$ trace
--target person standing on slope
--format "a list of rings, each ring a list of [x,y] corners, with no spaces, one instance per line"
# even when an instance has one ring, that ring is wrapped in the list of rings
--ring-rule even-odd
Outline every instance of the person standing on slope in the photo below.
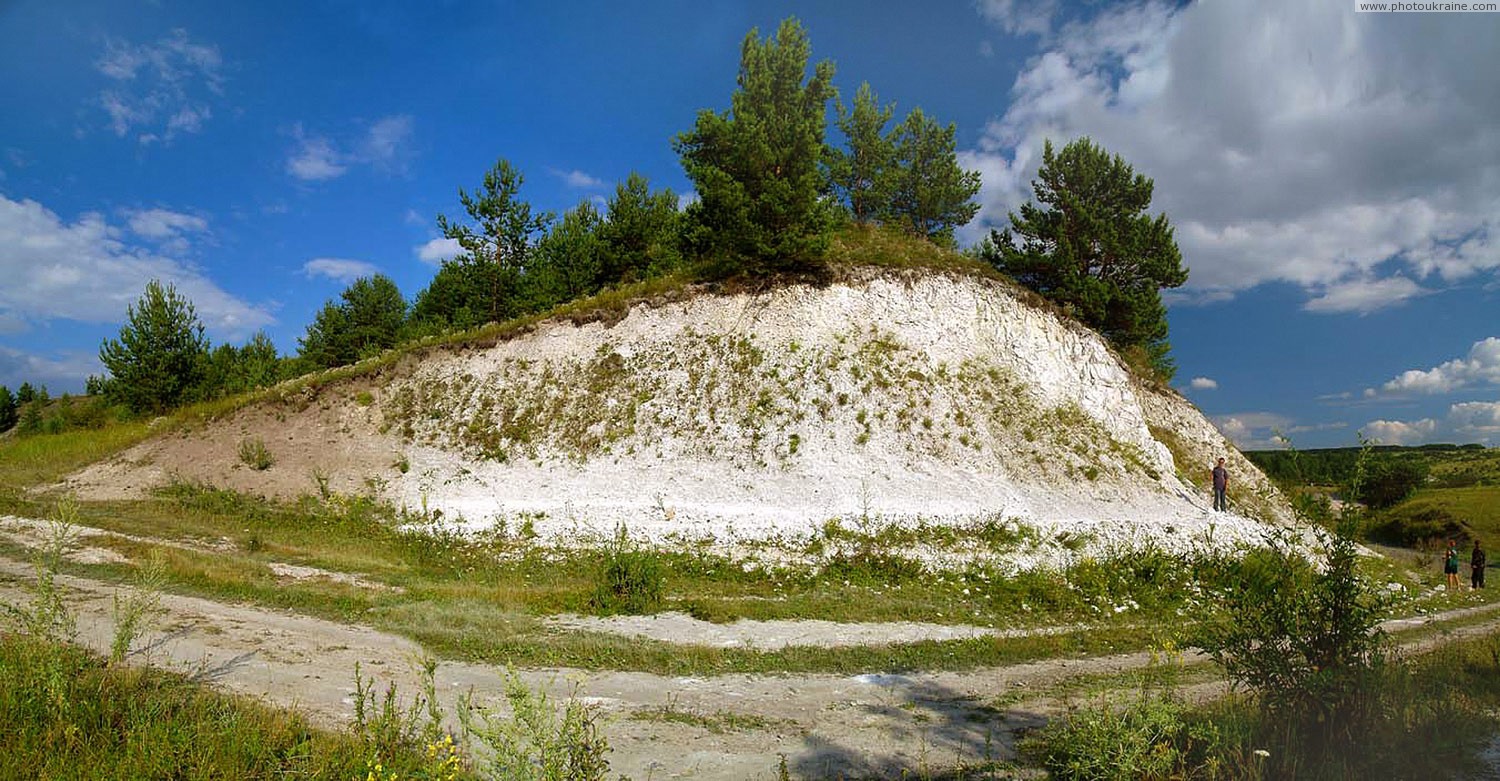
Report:
[[[1225,459],[1221,456],[1212,470],[1213,500],[1213,509],[1221,512],[1227,511],[1227,495],[1228,475],[1225,465]]]
[[[1487,565],[1487,558],[1485,553],[1481,548],[1479,540],[1475,538],[1471,556],[1471,589],[1480,589],[1484,587],[1485,575],[1485,569]]]

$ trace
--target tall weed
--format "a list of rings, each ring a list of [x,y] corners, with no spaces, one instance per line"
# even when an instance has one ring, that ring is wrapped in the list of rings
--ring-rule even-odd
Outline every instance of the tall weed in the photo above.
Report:
[[[597,714],[574,695],[569,697],[559,713],[544,692],[532,692],[513,671],[507,671],[506,697],[510,710],[509,716],[500,716],[467,700],[459,712],[466,733],[482,742],[487,750],[487,769],[490,777],[512,781],[604,781],[610,766],[605,758],[609,750],[607,740],[598,730]]]
[[[661,606],[664,590],[663,567],[654,552],[640,547],[630,540],[625,525],[617,526],[613,541],[604,549],[602,560],[595,578],[594,589],[588,605],[596,612],[606,615],[622,613],[639,615],[654,612]]]

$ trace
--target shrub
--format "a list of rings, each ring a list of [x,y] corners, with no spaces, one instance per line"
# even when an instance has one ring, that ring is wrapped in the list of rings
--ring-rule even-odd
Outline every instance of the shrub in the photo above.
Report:
[[[1053,721],[1021,744],[1021,754],[1042,765],[1056,781],[1104,781],[1171,777],[1181,758],[1177,744],[1186,729],[1182,706],[1172,699],[1159,695],[1142,694],[1138,699],[1122,707],[1103,699],[1089,707],[1072,710],[1066,718]]]
[[[610,768],[605,757],[609,751],[607,740],[597,731],[596,714],[575,696],[570,696],[559,713],[544,693],[531,691],[512,671],[507,671],[506,694],[511,712],[508,718],[501,718],[466,699],[459,711],[464,730],[484,744],[487,749],[488,777],[529,781],[604,781]]]
[[[1376,540],[1408,546],[1417,546],[1430,543],[1441,544],[1444,539],[1465,538],[1471,536],[1471,531],[1445,508],[1434,506],[1415,506],[1417,501],[1390,512],[1382,523],[1371,530],[1370,537]]]
[[[274,458],[267,448],[263,440],[257,437],[244,439],[239,443],[238,450],[239,459],[254,470],[264,471],[274,464]]]
[[[623,613],[640,615],[655,612],[661,605],[664,588],[662,568],[654,552],[636,547],[629,539],[626,527],[622,524],[617,527],[613,542],[606,547],[601,564],[596,574],[593,594],[589,601],[590,608],[603,615]]]
[[[1384,634],[1377,629],[1384,604],[1357,570],[1358,551],[1354,539],[1359,523],[1354,516],[1346,516],[1331,537],[1325,536],[1321,567],[1315,567],[1302,555],[1297,537],[1287,529],[1269,537],[1267,548],[1229,565],[1232,569],[1205,619],[1197,644],[1224,668],[1234,682],[1256,691],[1269,722],[1287,725],[1287,738],[1309,741],[1309,748],[1333,749],[1349,745],[1369,726],[1376,707],[1368,686],[1383,664]]]

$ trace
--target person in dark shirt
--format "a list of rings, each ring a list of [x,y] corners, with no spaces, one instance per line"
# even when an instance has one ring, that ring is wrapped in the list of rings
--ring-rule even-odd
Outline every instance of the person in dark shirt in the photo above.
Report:
[[[1487,564],[1486,554],[1481,548],[1479,540],[1475,538],[1471,555],[1471,588],[1479,589],[1484,587],[1485,571]]]
[[[1213,508],[1217,511],[1227,511],[1227,495],[1228,475],[1225,465],[1225,458],[1218,458],[1217,464],[1212,470],[1213,498]]]

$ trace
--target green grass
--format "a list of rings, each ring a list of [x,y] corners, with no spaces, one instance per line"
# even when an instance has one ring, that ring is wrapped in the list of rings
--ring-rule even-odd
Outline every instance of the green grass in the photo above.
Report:
[[[368,753],[356,736],[317,729],[296,713],[206,689],[181,676],[154,670],[107,666],[102,658],[79,649],[9,633],[0,635],[0,753],[0,778],[144,779],[149,778],[212,779],[285,779],[364,778]],[[420,766],[422,757],[414,754],[389,756],[386,763],[398,771]]]
[[[113,455],[146,439],[152,431],[145,423],[114,423],[99,429],[72,430],[61,433],[6,438],[0,441],[0,501],[16,501],[25,487],[48,485],[85,466]]]
[[[1468,527],[1487,546],[1500,545],[1500,485],[1488,485],[1450,488],[1420,488],[1411,498],[1391,509],[1387,515],[1408,517],[1427,509],[1441,510]]]
[[[752,567],[700,550],[640,551],[652,558],[664,581],[663,606],[716,620],[821,618],[848,621],[914,620],[1027,627],[1083,621],[1092,628],[1050,637],[915,643],[884,648],[848,649],[799,648],[773,652],[683,646],[602,634],[549,631],[539,618],[559,612],[589,612],[607,550],[558,548],[517,537],[465,538],[441,527],[431,531],[404,530],[388,509],[359,498],[277,504],[228,492],[179,486],[150,501],[81,504],[80,523],[126,534],[174,541],[170,546],[108,536],[90,541],[126,556],[133,564],[63,564],[68,572],[113,581],[127,581],[142,562],[160,558],[167,590],[291,610],[341,621],[355,620],[411,637],[441,656],[524,665],[562,665],[596,669],[631,669],[673,673],[957,669],[1085,651],[1122,651],[1143,648],[1150,638],[1135,625],[1152,620],[1177,621],[1192,591],[1184,585],[1193,568],[1149,552],[1117,566],[1091,560],[1066,573],[1037,573],[1008,577],[985,567],[934,573],[863,552],[856,538],[848,555],[829,558],[827,567]],[[280,580],[266,565],[272,560],[352,573],[391,588],[375,589],[323,580]],[[973,531],[1009,545],[1012,531],[980,525]],[[12,543],[0,543],[0,553],[24,559],[29,552]],[[1117,616],[1109,606],[1130,600],[1140,607]],[[37,503],[29,509],[38,518],[49,509]]]

